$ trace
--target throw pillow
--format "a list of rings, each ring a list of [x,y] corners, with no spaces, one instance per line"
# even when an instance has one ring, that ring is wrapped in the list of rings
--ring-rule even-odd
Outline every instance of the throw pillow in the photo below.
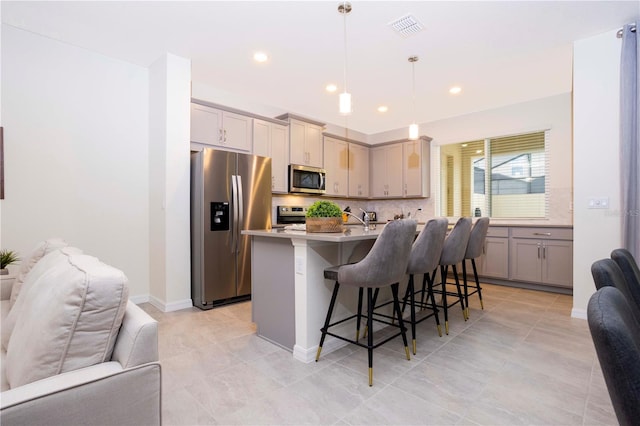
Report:
[[[58,374],[104,362],[110,360],[115,342],[124,314],[128,297],[127,279],[122,271],[100,262],[97,258],[85,255],[70,255],[65,262],[59,262],[48,270],[25,291],[30,305],[20,312],[10,339],[5,361],[7,381],[12,388]]]
[[[28,256],[21,261],[20,267],[12,288],[10,300],[11,309],[14,305],[25,280],[27,275],[40,259],[52,251],[59,249],[68,245],[62,238],[51,238],[49,239],[38,243],[29,256]]]
[[[73,247],[64,247],[50,252],[40,259],[24,278],[20,292],[13,307],[9,311],[6,317],[2,322],[1,331],[1,344],[5,351],[8,349],[9,341],[19,315],[21,311],[28,308],[29,302],[26,296],[28,288],[32,286],[48,269],[61,262],[67,262],[69,256],[76,254],[83,254],[80,249]]]

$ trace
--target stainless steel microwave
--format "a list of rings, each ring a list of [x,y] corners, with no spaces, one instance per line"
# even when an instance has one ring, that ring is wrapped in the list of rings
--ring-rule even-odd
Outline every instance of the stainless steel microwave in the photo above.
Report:
[[[289,165],[289,192],[294,193],[324,194],[325,192],[326,170],[319,168],[300,165]]]

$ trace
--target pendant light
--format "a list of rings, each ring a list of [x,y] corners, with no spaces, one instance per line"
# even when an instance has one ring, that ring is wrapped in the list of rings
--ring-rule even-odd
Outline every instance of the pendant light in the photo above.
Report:
[[[345,1],[341,3],[338,7],[339,13],[343,14],[344,20],[344,91],[339,96],[339,110],[340,114],[344,115],[348,115],[352,113],[351,94],[347,90],[347,42],[346,19],[347,14],[351,12],[352,8],[351,4]]]
[[[419,137],[419,127],[416,121],[416,111],[415,88],[415,64],[418,60],[418,56],[412,56],[408,58],[408,59],[412,66],[413,93],[413,114],[414,118],[413,122],[409,127],[409,140],[417,140]]]

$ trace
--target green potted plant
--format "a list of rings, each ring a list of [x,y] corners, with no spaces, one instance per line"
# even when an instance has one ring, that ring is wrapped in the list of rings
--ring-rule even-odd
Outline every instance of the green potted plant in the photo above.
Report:
[[[5,268],[9,265],[15,263],[20,260],[16,252],[6,249],[0,249],[0,275],[7,275],[9,271]]]
[[[306,216],[306,232],[342,232],[343,228],[342,210],[336,203],[325,200],[320,200],[315,202],[307,209]]]

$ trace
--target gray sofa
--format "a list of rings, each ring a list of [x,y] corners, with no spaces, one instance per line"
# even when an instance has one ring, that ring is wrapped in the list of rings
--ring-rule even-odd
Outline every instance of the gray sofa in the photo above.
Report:
[[[158,333],[157,322],[128,299],[127,279],[122,272],[57,240],[47,240],[39,245],[22,263],[15,280],[2,280],[0,310],[2,325],[0,423],[4,426],[13,425],[161,425],[161,369],[158,359]]]

